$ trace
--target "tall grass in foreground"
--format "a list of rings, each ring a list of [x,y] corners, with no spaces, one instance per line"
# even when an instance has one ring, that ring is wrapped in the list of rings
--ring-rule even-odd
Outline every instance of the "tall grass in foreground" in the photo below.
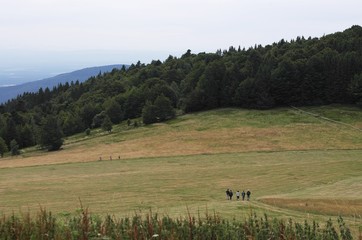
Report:
[[[271,220],[266,215],[262,217],[253,214],[248,218],[243,221],[230,221],[222,219],[215,214],[211,215],[208,214],[204,217],[194,217],[190,215],[185,218],[171,218],[167,216],[160,216],[151,212],[145,215],[140,215],[136,214],[132,217],[120,218],[108,215],[104,218],[90,214],[87,208],[79,210],[79,215],[75,216],[58,219],[49,212],[44,209],[40,209],[36,216],[31,217],[29,213],[21,215],[20,217],[13,215],[9,217],[3,216],[0,219],[0,239],[39,240],[57,239],[61,240],[68,239],[78,239],[82,240],[99,239],[183,239],[289,239],[303,239],[307,240],[320,239],[352,239],[351,233],[341,217],[338,220],[338,227],[333,226],[331,219],[321,227],[318,223],[314,222],[311,224],[306,221],[303,224],[295,222],[291,219],[287,221],[280,220],[275,218]],[[361,232],[358,239],[362,239]]]

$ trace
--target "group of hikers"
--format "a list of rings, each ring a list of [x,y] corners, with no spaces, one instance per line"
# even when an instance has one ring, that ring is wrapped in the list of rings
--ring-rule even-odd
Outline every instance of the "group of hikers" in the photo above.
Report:
[[[245,196],[247,197],[246,200],[249,201],[250,199],[251,193],[250,189],[249,191],[248,189],[246,193],[244,190],[240,193],[239,189],[235,194],[236,196],[236,200],[240,200],[240,196],[241,196],[243,201],[245,200]],[[234,194],[232,190],[231,189],[227,189],[226,192],[226,196],[227,200],[232,200],[232,198]]]

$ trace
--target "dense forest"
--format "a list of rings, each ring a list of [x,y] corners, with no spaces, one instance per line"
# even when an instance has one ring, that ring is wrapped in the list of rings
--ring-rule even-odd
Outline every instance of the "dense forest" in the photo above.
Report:
[[[282,106],[324,105],[333,103],[354,104],[362,106],[362,27],[353,26],[347,30],[317,38],[298,37],[290,41],[283,40],[266,46],[256,45],[247,49],[231,47],[226,50],[218,50],[214,53],[202,53],[194,54],[189,50],[179,58],[172,56],[163,61],[155,60],[148,64],[136,63],[127,68],[115,69],[111,72],[93,77],[83,83],[73,82],[58,85],[52,89],[41,89],[36,93],[26,93],[0,106],[0,154],[9,151],[16,155],[21,148],[37,145],[49,150],[59,149],[62,144],[62,137],[85,131],[89,133],[90,129],[101,127],[111,132],[112,125],[128,119],[142,118],[142,123],[147,124],[162,121],[173,118],[177,112],[191,112],[223,107],[235,107],[265,109]]]

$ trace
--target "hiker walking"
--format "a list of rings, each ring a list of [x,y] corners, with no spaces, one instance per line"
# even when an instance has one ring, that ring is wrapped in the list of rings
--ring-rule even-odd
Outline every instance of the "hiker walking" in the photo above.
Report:
[[[229,200],[230,200],[230,191],[228,188],[226,191],[226,199]]]
[[[230,200],[232,200],[233,194],[233,192],[230,188],[229,197],[230,195]]]
[[[238,201],[240,198],[240,191],[238,190],[236,193],[236,197]]]
[[[244,202],[245,196],[246,195],[244,189],[241,194],[242,195],[242,199]]]
[[[247,192],[247,199],[249,202],[250,198],[251,193],[249,189]]]

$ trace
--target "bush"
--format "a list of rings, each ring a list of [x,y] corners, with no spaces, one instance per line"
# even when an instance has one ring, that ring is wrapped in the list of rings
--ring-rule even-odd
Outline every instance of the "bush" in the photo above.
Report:
[[[19,146],[16,140],[14,138],[10,143],[10,147],[12,156],[18,155],[20,154],[19,147]]]

